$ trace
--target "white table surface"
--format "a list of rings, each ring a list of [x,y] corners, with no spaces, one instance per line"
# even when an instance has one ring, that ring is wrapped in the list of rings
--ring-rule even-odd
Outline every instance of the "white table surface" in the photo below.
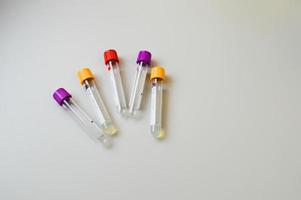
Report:
[[[160,0],[144,1],[140,0],[120,1],[17,1],[1,0],[0,6],[0,200],[68,200],[97,199],[114,200],[153,199],[256,200],[301,199],[301,134],[301,89],[301,54],[301,2],[296,0],[258,0],[250,1],[226,0],[164,1]],[[164,141],[158,142],[149,134],[149,86],[143,101],[144,116],[140,121],[122,119],[115,113],[110,79],[103,66],[102,53],[109,48],[117,49],[120,57],[127,97],[134,77],[136,54],[141,49],[147,49],[153,53],[153,64],[165,66],[168,77],[166,97],[167,102],[165,122],[168,136]],[[93,116],[93,110],[76,77],[76,71],[85,66],[90,67],[96,74],[98,86],[120,130],[111,150],[104,149],[101,144],[94,144],[76,124],[52,99],[52,92],[59,87],[66,87],[78,102]]]

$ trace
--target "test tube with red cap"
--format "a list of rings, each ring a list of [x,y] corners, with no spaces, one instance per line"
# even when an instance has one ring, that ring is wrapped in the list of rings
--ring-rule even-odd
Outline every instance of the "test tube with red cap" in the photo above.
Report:
[[[92,103],[95,107],[95,110],[97,114],[99,123],[104,132],[109,135],[113,135],[117,133],[117,130],[114,125],[100,94],[98,90],[95,82],[95,78],[90,69],[88,68],[84,68],[80,70],[79,70],[77,74],[81,84],[85,87],[84,88],[88,95]]]
[[[110,49],[104,52],[104,60],[108,71],[109,71],[112,82],[114,93],[114,98],[117,109],[122,115],[126,116],[127,112],[127,107],[124,90],[120,73],[119,63],[119,59],[117,53],[114,49]]]
[[[111,145],[111,141],[109,137],[104,134],[102,130],[89,116],[73,99],[70,93],[63,88],[59,88],[53,93],[53,97],[57,103],[61,106],[62,106],[71,113],[78,122],[79,124],[84,130],[92,139],[97,140],[103,143],[105,147],[110,147]]]
[[[133,85],[129,102],[129,112],[131,116],[136,116],[138,111],[140,110],[142,95],[143,97],[144,86],[147,74],[149,70],[151,61],[151,53],[145,50],[143,50],[138,53],[137,61],[136,62],[138,65]]]
[[[152,134],[155,138],[162,139],[165,135],[165,133],[162,127],[162,118],[163,98],[163,83],[165,79],[165,69],[159,66],[156,66],[151,69],[151,73],[150,78],[152,86],[151,93],[151,108],[150,125],[150,129]]]

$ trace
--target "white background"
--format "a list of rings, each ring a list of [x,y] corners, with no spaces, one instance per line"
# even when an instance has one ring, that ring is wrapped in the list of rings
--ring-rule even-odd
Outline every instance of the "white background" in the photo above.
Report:
[[[0,200],[38,200],[127,199],[201,199],[208,200],[301,199],[301,162],[300,158],[301,106],[300,80],[301,70],[301,3],[297,0],[223,0],[167,1],[159,0],[145,1],[141,0],[119,1],[18,1],[0,0]],[[164,141],[158,142],[149,134],[149,84],[143,102],[144,114],[142,120],[125,120],[117,116],[114,106],[110,79],[104,68],[102,54],[107,48],[115,48],[119,54],[128,98],[134,75],[136,54],[141,49],[147,49],[153,53],[153,64],[165,66],[168,77],[166,97],[167,101],[165,123],[168,135]],[[66,87],[78,102],[93,116],[91,106],[76,77],[76,71],[85,65],[95,72],[99,88],[120,131],[111,150],[104,149],[101,144],[93,143],[62,108],[53,101],[52,94],[57,87]]]

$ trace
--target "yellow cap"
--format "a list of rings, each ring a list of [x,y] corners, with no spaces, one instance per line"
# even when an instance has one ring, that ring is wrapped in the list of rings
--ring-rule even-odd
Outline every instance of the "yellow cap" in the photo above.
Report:
[[[80,70],[77,72],[77,75],[79,79],[81,84],[83,84],[84,81],[88,79],[95,79],[95,78],[90,69],[88,68],[84,68]]]
[[[165,80],[165,72],[164,68],[160,66],[155,66],[157,67],[152,67],[151,72],[150,80],[154,79],[155,78],[159,78],[163,80]]]

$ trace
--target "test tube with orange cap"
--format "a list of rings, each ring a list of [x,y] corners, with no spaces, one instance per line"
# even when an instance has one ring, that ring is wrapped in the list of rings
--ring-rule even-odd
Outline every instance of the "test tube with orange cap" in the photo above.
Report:
[[[89,68],[84,68],[80,70],[79,70],[77,74],[81,84],[83,85],[85,90],[88,94],[94,106],[98,116],[100,125],[104,132],[105,133],[109,135],[113,135],[116,134],[117,130],[114,125],[110,116],[102,99],[96,85],[94,76]]]
[[[152,86],[151,93],[151,109],[150,124],[150,128],[152,135],[156,138],[160,139],[164,137],[165,133],[162,127],[162,118],[163,98],[163,82],[165,79],[165,71],[163,67],[158,66],[151,68],[151,75],[150,77]]]
[[[104,60],[108,71],[109,71],[113,86],[114,94],[114,98],[117,109],[122,115],[126,115],[127,110],[127,106],[125,96],[124,90],[121,77],[120,75],[119,60],[117,52],[113,49],[110,49],[104,52]]]
[[[143,51],[139,51],[139,52],[136,63],[138,64],[133,87],[132,89],[130,98],[129,103],[129,113],[131,116],[135,116],[140,109],[142,97],[143,96],[144,86],[147,74],[148,73],[151,61],[151,53],[145,50],[141,50]]]

